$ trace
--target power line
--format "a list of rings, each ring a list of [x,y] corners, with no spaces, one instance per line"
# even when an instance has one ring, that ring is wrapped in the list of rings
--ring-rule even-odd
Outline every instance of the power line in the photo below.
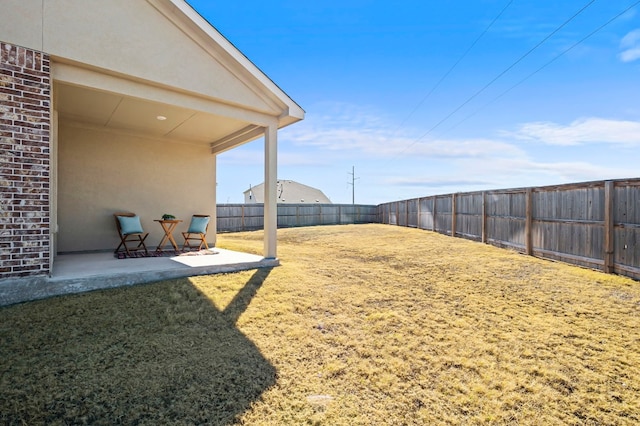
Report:
[[[597,0],[590,0],[590,1],[554,30],[538,43],[490,81],[447,115],[443,118],[426,132],[415,140],[401,151],[400,154],[403,153],[429,134],[456,113],[479,95],[523,60],[569,23],[595,2]]]
[[[349,183],[347,184],[352,186],[352,204],[355,204],[355,180],[359,179],[359,177],[356,178],[355,175],[355,168],[356,167],[352,166],[352,172],[348,174],[351,175],[351,182],[347,182]]]
[[[513,2],[513,0],[510,0],[498,14],[483,31],[471,44],[459,58],[445,73],[431,89],[418,103],[407,116],[398,126],[393,133],[394,135],[399,130],[433,93],[458,65],[462,61],[494,24],[504,13]]]
[[[444,134],[452,130],[472,117],[491,104],[495,102],[532,77],[582,43],[604,28],[636,6],[640,4],[640,0],[632,4],[600,26],[566,49],[540,67],[506,90],[490,101],[479,108],[474,112],[463,119],[447,130]]]

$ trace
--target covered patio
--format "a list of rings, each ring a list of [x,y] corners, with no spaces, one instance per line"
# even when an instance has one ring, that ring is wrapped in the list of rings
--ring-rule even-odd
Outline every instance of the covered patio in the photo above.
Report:
[[[90,277],[102,277],[112,286],[196,274],[222,272],[277,264],[276,217],[277,144],[278,130],[303,119],[304,111],[281,89],[183,0],[149,0],[137,2],[88,2],[77,0],[53,0],[42,3],[11,0],[7,7],[12,11],[0,18],[0,39],[3,43],[8,73],[39,55],[51,64],[37,70],[39,95],[29,95],[42,104],[37,108],[50,111],[50,126],[43,125],[37,130],[48,147],[42,150],[50,159],[41,161],[36,168],[20,146],[13,152],[40,181],[42,212],[14,210],[15,222],[23,224],[13,237],[16,263],[0,277],[0,301],[15,290],[33,288],[33,298],[91,288]],[[116,260],[111,252],[119,243],[113,213],[130,211],[140,216],[150,250],[154,250],[164,233],[156,221],[168,213],[182,220],[173,234],[178,240],[194,214],[211,215],[207,240],[211,247],[216,244],[216,155],[262,137],[264,141],[264,173],[266,185],[264,255],[246,255],[219,250],[218,255]],[[45,236],[35,249],[35,243],[22,241],[25,235],[34,233]],[[24,127],[33,120],[22,111]],[[7,106],[11,108],[21,99],[16,95]],[[23,188],[12,189],[11,194],[26,192]],[[21,208],[27,203],[17,198]]]
[[[47,278],[12,280],[13,284],[0,286],[0,306],[55,296],[130,285],[201,275],[235,272],[245,270],[278,266],[279,259],[267,259],[262,256],[223,249],[215,248],[216,255],[181,255],[177,256],[118,259],[110,252],[63,254],[56,257],[52,276]]]

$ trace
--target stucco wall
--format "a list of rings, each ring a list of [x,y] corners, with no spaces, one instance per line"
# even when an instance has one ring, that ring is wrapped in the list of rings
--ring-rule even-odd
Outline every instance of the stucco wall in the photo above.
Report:
[[[186,231],[192,214],[211,214],[213,222],[210,226],[207,240],[212,245],[215,241],[215,157],[210,154],[209,146],[163,141],[79,125],[61,120],[59,125],[58,142],[59,181],[58,188],[58,253],[78,251],[114,249],[119,242],[113,216],[116,211],[132,211],[141,216],[143,228],[150,234],[146,241],[149,247],[155,247],[163,235],[160,225],[152,220],[159,219],[165,212],[185,221],[176,228],[174,235],[178,243],[182,243],[180,231]]]
[[[12,13],[0,13],[0,38],[4,41],[46,52],[52,56],[159,83],[235,105],[244,105],[257,111],[279,115],[278,110],[252,87],[247,71],[238,66],[229,69],[229,63],[222,64],[224,54],[211,43],[205,47],[215,50],[207,51],[200,43],[206,43],[199,39],[195,43],[192,38],[198,38],[199,33],[194,24],[184,20],[181,29],[165,17],[148,1],[117,0],[103,1],[70,0],[2,0],[2,9]],[[193,33],[187,34],[182,28],[191,29]],[[160,6],[163,2],[153,2]]]

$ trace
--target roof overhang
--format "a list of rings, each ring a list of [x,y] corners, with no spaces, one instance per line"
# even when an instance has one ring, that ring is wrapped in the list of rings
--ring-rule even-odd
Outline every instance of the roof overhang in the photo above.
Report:
[[[304,111],[285,93],[189,5],[182,0],[146,0],[150,4],[201,48],[202,54],[212,58],[238,80],[242,87],[248,88],[261,102],[248,103],[201,92],[169,82],[97,66],[52,54],[52,74],[54,85],[54,106],[60,119],[109,129],[126,131],[162,139],[210,145],[213,153],[219,153],[258,138],[264,134],[264,128],[271,126],[284,127],[304,119]]]
[[[118,130],[161,139],[192,143],[218,145],[224,141],[224,149],[230,149],[261,135],[247,135],[242,130],[248,127],[264,128],[270,125],[284,126],[291,123],[286,120],[280,121],[275,117],[240,107],[219,102],[199,96],[178,91],[172,88],[162,87],[146,82],[136,81],[124,76],[117,76],[61,62],[54,62],[52,66],[54,85],[54,106],[60,119],[111,130]]]
[[[304,110],[238,49],[218,31],[192,7],[183,0],[147,0],[155,6],[169,19],[189,33],[191,38],[213,56],[228,63],[236,63],[240,68],[235,68],[236,74],[241,74],[248,81],[253,80],[252,84],[264,95],[270,97],[272,102],[283,112],[279,115],[283,127],[304,118]],[[175,9],[168,7],[168,3],[172,4]]]

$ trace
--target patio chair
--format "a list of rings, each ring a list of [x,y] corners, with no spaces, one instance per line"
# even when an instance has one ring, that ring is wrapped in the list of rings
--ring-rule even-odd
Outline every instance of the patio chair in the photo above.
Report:
[[[122,212],[118,213],[114,213],[114,216],[118,233],[120,237],[120,243],[114,252],[117,254],[123,246],[124,250],[128,256],[131,256],[131,252],[144,250],[145,254],[148,254],[146,246],[144,242],[148,235],[143,229],[141,225],[139,216],[133,213],[127,212]]]
[[[187,248],[195,248],[195,246],[191,246],[190,241],[198,241],[199,243],[198,250],[201,250],[203,246],[207,249],[209,249],[206,239],[206,236],[210,219],[210,215],[193,215],[188,230],[185,232],[181,232],[185,240],[182,248],[183,252]]]

